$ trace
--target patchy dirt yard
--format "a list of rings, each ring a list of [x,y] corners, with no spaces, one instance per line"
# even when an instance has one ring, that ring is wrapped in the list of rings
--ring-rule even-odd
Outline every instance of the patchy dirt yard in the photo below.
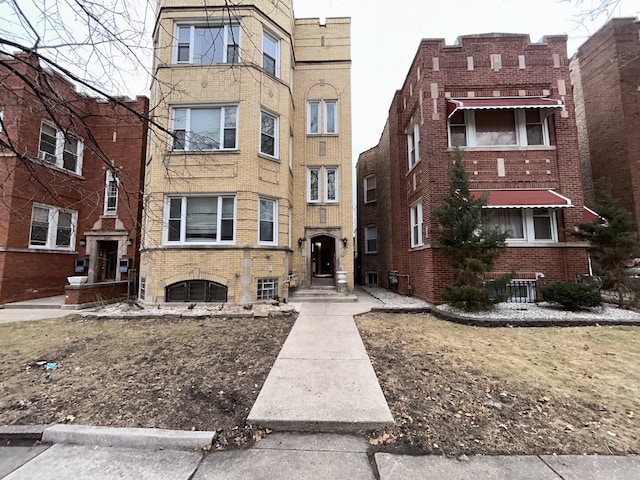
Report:
[[[124,427],[150,427],[189,430],[220,430],[215,447],[240,446],[264,434],[253,426],[245,427],[245,420],[294,321],[294,316],[274,319],[243,318],[173,319],[160,318],[118,319],[68,319],[0,324],[0,424],[44,424],[56,422]]]
[[[524,328],[485,328],[464,326],[441,321],[427,315],[371,313],[357,318],[357,324],[397,424],[393,427],[376,431],[369,438],[375,450],[421,454],[432,453],[452,455],[473,454],[640,454],[640,327]]]

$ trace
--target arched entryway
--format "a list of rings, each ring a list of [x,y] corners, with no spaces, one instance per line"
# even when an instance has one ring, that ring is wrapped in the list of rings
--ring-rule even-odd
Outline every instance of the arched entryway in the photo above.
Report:
[[[333,237],[325,235],[320,235],[311,239],[311,280],[313,286],[331,286],[335,284],[336,260],[336,241]]]

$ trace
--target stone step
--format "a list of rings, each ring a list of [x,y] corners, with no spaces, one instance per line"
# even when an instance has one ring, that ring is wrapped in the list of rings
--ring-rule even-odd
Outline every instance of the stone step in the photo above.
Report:
[[[291,292],[287,302],[292,303],[304,303],[308,302],[312,303],[323,302],[338,303],[353,302],[357,302],[357,298],[354,294],[344,293],[338,293],[334,287],[324,288],[318,288],[314,287],[309,289],[298,289]]]

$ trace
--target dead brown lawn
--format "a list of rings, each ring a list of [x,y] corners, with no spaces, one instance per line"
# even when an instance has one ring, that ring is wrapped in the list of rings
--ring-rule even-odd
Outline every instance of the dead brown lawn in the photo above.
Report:
[[[374,313],[358,317],[357,323],[397,423],[395,427],[375,432],[371,437],[371,443],[383,449],[412,451],[419,453],[473,454],[538,454],[547,453],[570,454],[639,454],[640,450],[640,333],[639,327],[505,328],[492,329],[451,324],[426,315]]]
[[[291,317],[274,319],[171,319],[161,318],[89,320],[69,319],[15,323],[0,325],[0,424],[45,424],[57,422],[124,427],[149,427],[190,430],[220,430],[218,446],[239,445],[252,441],[254,426],[245,426],[245,419],[294,321]],[[55,362],[58,368],[47,371],[44,362]]]

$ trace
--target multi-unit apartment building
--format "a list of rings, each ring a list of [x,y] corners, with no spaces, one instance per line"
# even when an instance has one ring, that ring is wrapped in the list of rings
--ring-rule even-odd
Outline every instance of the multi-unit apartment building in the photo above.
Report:
[[[444,286],[453,280],[448,260],[437,247],[439,225],[432,213],[442,204],[442,196],[448,192],[448,173],[454,148],[462,148],[473,196],[487,195],[486,222],[510,233],[507,247],[497,263],[494,274],[516,271],[516,278],[522,281],[514,294],[526,300],[534,300],[536,284],[570,279],[589,271],[585,245],[575,241],[570,234],[575,224],[584,220],[583,200],[576,128],[565,36],[547,36],[539,43],[532,43],[526,34],[486,34],[460,37],[455,45],[446,45],[442,39],[428,39],[421,42],[403,86],[396,92],[389,110],[388,122],[378,146],[362,154],[357,167],[359,249],[361,282],[389,287],[390,273],[396,290],[438,303]]]
[[[585,196],[592,200],[593,180],[607,180],[620,205],[631,212],[640,228],[640,22],[635,18],[616,18],[611,20],[584,43],[571,60],[571,78],[574,86],[581,161],[583,172]]]
[[[33,56],[23,54],[4,58],[0,70],[0,157],[0,303],[64,294],[68,276],[85,277],[86,285],[78,286],[69,294],[71,303],[86,303],[127,292],[127,284],[131,270],[137,268],[138,231],[141,214],[141,193],[146,144],[148,99],[142,96],[133,101],[122,98],[109,102],[89,97],[76,91],[72,83],[60,75],[44,70]]]
[[[353,288],[353,272],[350,71],[350,19],[342,18],[326,19],[294,19],[292,1],[257,0],[244,2],[159,0],[154,35],[155,55],[151,93],[154,121],[164,126],[150,138],[146,170],[144,236],[141,252],[140,298],[147,302],[211,301],[244,303],[286,297],[291,286],[312,286],[320,283],[340,286],[344,291]]]

